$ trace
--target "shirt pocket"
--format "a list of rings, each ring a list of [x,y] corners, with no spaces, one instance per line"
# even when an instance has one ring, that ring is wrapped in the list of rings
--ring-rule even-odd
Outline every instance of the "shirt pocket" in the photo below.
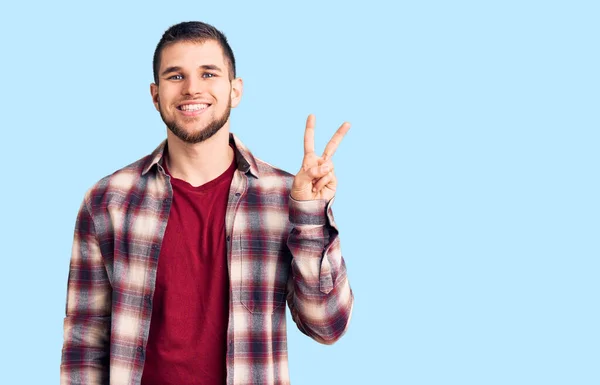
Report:
[[[246,247],[242,249],[242,261],[240,293],[240,301],[249,312],[254,313],[271,314],[279,307],[285,303],[287,294],[287,283],[291,261],[291,255],[288,250],[282,250],[277,248],[257,247]]]

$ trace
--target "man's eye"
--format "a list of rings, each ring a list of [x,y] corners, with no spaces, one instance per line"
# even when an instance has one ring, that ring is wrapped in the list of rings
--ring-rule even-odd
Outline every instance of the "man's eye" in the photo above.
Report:
[[[183,79],[182,75],[174,75],[168,78],[170,80],[179,80]]]
[[[201,76],[204,78],[211,78],[215,76],[213,73],[205,73]]]

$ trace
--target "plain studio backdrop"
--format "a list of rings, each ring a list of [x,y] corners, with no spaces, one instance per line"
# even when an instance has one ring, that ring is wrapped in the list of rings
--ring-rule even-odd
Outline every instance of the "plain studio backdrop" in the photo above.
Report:
[[[225,32],[233,48],[245,86],[242,104],[232,112],[232,129],[259,158],[295,174],[302,160],[304,123],[309,112],[317,115],[316,146],[320,151],[343,120],[353,124],[334,158],[340,183],[334,209],[356,302],[349,332],[334,346],[319,345],[288,324],[290,375],[294,385],[331,384],[504,384],[599,384],[599,196],[599,7],[596,1],[379,1],[353,2],[137,2],[4,2],[0,7],[2,152],[0,258],[2,312],[0,366],[1,384],[58,384],[67,276],[76,213],[86,190],[102,177],[154,150],[167,132],[151,101],[152,53],[163,32],[171,25],[186,20],[204,20]]]

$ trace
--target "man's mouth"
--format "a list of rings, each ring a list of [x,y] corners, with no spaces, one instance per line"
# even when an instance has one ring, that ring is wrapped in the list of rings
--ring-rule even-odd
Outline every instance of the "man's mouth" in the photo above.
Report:
[[[205,109],[209,107],[209,105],[207,104],[184,104],[177,107],[180,111],[200,111]]]

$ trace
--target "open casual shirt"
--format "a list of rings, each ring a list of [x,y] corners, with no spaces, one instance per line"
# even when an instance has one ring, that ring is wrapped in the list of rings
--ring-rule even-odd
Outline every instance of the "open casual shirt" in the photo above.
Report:
[[[230,294],[226,363],[228,384],[289,384],[285,307],[286,301],[298,329],[320,343],[330,344],[338,340],[347,329],[352,312],[353,298],[331,208],[333,200],[297,201],[289,197],[293,176],[253,156],[234,134],[229,135],[234,147],[237,166],[230,188],[225,223]],[[61,384],[96,384],[131,385],[140,383],[149,331],[158,260],[172,200],[172,190],[169,178],[162,166],[166,140],[151,154],[101,180],[87,191],[77,217],[69,274],[61,369]]]

